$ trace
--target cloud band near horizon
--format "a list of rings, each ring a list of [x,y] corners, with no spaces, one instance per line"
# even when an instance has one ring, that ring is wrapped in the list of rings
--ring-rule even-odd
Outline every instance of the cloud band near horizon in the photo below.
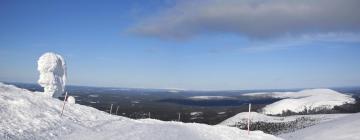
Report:
[[[155,14],[141,21],[136,25],[129,29],[132,33],[140,35],[161,38],[179,39],[190,38],[198,35],[212,33],[227,33],[236,34],[250,38],[274,38],[294,36],[298,36],[316,34],[340,34],[348,33],[357,34],[360,30],[360,11],[360,0],[304,0],[300,1],[280,0],[213,0],[200,0],[198,1],[183,1],[179,2],[174,6],[160,13]]]

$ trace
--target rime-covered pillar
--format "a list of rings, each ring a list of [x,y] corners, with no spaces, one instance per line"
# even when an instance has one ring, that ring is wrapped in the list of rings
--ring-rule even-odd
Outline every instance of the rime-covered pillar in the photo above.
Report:
[[[44,89],[44,93],[55,98],[59,97],[63,94],[65,90],[66,80],[66,65],[64,59],[59,55],[55,53],[49,52],[47,52],[40,57],[38,61],[38,70],[40,74],[40,76],[38,82]]]

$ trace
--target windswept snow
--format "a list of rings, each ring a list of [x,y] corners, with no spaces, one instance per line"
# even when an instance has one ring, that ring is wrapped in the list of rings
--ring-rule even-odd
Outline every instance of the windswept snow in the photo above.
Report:
[[[340,117],[336,119],[329,121],[316,125],[290,133],[284,134],[280,136],[286,139],[297,140],[359,140],[360,138],[360,113],[355,113],[357,114],[352,114],[344,117]]]
[[[342,105],[346,103],[354,103],[355,99],[348,95],[340,93],[330,89],[307,89],[309,90],[304,90],[297,92],[281,92],[259,93],[255,93],[243,94],[249,96],[264,96],[278,98],[285,98],[281,100],[266,106],[263,109],[263,113],[268,114],[280,114],[284,111],[288,110],[296,113],[304,111],[305,109],[310,110],[314,110],[322,108],[331,109],[335,106]]]
[[[235,99],[237,98],[226,96],[191,96],[193,97],[189,97],[189,99],[196,100],[218,100],[231,99]]]
[[[66,65],[64,59],[60,55],[53,53],[49,52],[44,54],[39,58],[38,63],[38,70],[40,74],[40,76],[38,82],[43,88],[44,86],[44,93],[50,96],[56,97],[56,98],[61,96],[64,92],[65,91],[66,79]]]
[[[221,125],[211,126],[203,124],[174,122],[166,122],[152,119],[136,120],[108,114],[90,107],[84,106],[77,104],[66,104],[63,117],[60,117],[62,101],[54,98],[48,98],[48,96],[38,92],[31,92],[27,90],[21,89],[11,85],[0,84],[0,139],[108,139],[131,140],[185,140],[240,140],[244,139],[259,140],[274,140],[279,138],[264,133],[260,131],[252,131],[248,137],[247,132],[239,129]]]

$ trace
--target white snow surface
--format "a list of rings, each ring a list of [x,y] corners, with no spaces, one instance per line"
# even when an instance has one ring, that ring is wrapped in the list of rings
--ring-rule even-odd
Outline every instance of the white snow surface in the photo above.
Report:
[[[319,124],[290,133],[289,133],[281,135],[279,136],[290,140],[359,140],[360,138],[360,113],[356,113],[346,116],[342,117],[329,121]]]
[[[309,89],[296,92],[284,92],[254,93],[242,94],[248,96],[261,96],[279,98],[284,98],[284,99],[268,105],[263,108],[262,113],[267,114],[280,114],[284,111],[301,112],[305,110],[324,108],[331,109],[335,106],[342,105],[346,103],[353,103],[356,101],[349,95],[343,94],[333,90],[329,89]]]
[[[38,70],[40,74],[38,82],[43,88],[44,86],[44,93],[50,96],[52,96],[56,98],[59,97],[63,94],[65,90],[66,80],[66,65],[64,60],[63,57],[57,54],[49,52],[47,52],[40,57],[38,61]]]
[[[174,122],[167,122],[151,119],[135,120],[120,116],[110,115],[102,111],[97,110],[93,108],[77,104],[66,104],[63,117],[60,117],[61,108],[63,103],[62,101],[48,96],[40,92],[33,92],[10,85],[0,83],[0,139],[24,139],[28,140],[35,139],[62,139],[66,140],[71,139],[99,139],[140,140],[220,140],[240,140],[244,139],[261,140],[272,140],[281,139],[274,136],[266,134],[260,131],[252,131],[249,136],[246,131],[235,128],[220,125],[212,126],[203,124]]]
[[[325,114],[305,115],[296,115],[283,117],[277,116],[270,116],[263,114],[255,112],[251,112],[250,114],[250,118],[251,122],[272,122],[276,123],[285,122],[295,121],[298,118],[304,117],[314,119],[318,121],[317,123],[328,121],[350,115],[348,114]],[[234,126],[237,122],[247,122],[248,116],[249,118],[249,113],[247,112],[241,112],[243,113],[238,113],[238,114],[232,117],[227,119],[220,123],[220,125]]]
[[[68,96],[67,98],[67,102],[71,104],[75,104],[76,102],[75,97],[73,96]]]

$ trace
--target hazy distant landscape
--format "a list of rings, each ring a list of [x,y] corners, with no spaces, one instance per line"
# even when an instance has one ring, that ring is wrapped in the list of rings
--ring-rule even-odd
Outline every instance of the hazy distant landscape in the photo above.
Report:
[[[112,114],[116,114],[116,109],[119,105],[118,115],[136,119],[149,118],[149,111],[152,118],[167,121],[178,121],[179,113],[180,113],[180,122],[193,122],[209,124],[217,124],[239,113],[248,111],[248,103],[252,103],[253,107],[252,110],[257,111],[266,105],[280,100],[281,99],[269,98],[265,98],[242,96],[245,93],[251,93],[267,91],[296,91],[299,89],[259,90],[248,90],[226,91],[191,91],[181,90],[159,89],[146,89],[124,88],[98,87],[74,86],[68,86],[67,89],[69,95],[76,97],[76,102],[83,105],[90,106],[109,113],[111,104],[113,104]],[[357,96],[360,96],[360,87],[347,87],[343,88],[333,88],[339,91]],[[42,88],[36,84],[11,83],[19,87],[34,91],[42,91]],[[221,99],[193,99],[190,97],[228,97]]]

